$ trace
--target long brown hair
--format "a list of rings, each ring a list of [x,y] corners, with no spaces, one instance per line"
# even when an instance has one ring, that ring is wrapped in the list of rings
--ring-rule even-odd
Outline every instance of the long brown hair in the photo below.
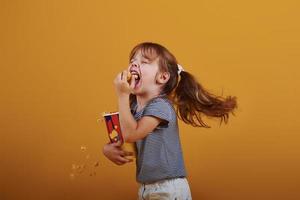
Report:
[[[211,127],[204,123],[202,119],[203,115],[220,119],[220,123],[224,122],[227,123],[230,113],[234,114],[234,110],[237,106],[236,97],[229,96],[225,98],[221,96],[217,96],[209,92],[197,81],[193,75],[186,71],[182,71],[178,75],[178,64],[174,55],[167,49],[160,44],[149,42],[144,42],[135,46],[130,53],[129,58],[132,59],[138,51],[141,51],[142,55],[150,60],[153,60],[159,57],[159,65],[161,72],[170,72],[170,78],[163,88],[160,94],[166,94],[175,105],[177,116],[186,123],[196,127],[204,127],[209,128]],[[131,102],[134,100],[135,96],[131,94]]]

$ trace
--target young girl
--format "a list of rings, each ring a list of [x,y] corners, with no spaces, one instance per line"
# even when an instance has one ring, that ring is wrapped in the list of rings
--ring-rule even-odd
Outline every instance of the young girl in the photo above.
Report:
[[[203,122],[202,115],[219,118],[221,122],[227,123],[229,115],[237,107],[236,98],[230,96],[226,98],[219,97],[209,93],[197,82],[193,76],[182,68],[177,62],[175,57],[164,47],[155,43],[145,42],[134,47],[130,54],[130,64],[128,69],[117,75],[114,82],[118,99],[120,123],[125,142],[136,143],[137,153],[137,158],[136,163],[137,167],[136,176],[137,181],[141,184],[139,190],[139,199],[168,199],[177,200],[182,199],[187,200],[191,199],[191,195],[188,183],[186,179],[186,173],[178,129],[177,116],[186,123],[196,127],[204,127],[209,128],[209,126]],[[132,161],[125,157],[131,153],[122,151],[119,147],[119,143],[105,145],[103,149],[103,154],[115,163],[119,165]],[[128,72],[132,75],[131,82],[127,82]]]

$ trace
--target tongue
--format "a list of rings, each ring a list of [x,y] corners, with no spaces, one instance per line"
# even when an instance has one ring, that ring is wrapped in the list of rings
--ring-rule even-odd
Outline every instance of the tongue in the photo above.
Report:
[[[135,80],[135,86],[134,84],[135,88],[136,88],[140,80],[140,77],[138,75],[134,75],[133,77]]]
[[[135,82],[135,89],[139,83],[140,79],[137,79]]]

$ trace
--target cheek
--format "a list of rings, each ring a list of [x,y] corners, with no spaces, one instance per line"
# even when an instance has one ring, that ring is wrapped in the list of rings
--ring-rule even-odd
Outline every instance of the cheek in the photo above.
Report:
[[[156,76],[157,78],[156,73],[150,72],[149,75],[148,73],[146,77],[145,75],[145,80],[150,83],[156,82]]]
[[[152,77],[156,77],[157,73],[158,75],[158,70],[154,69],[154,67],[148,67],[150,68],[145,68],[140,71],[147,76]]]

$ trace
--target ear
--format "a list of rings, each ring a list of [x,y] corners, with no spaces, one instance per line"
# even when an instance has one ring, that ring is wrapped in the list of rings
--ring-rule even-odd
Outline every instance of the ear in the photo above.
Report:
[[[170,73],[168,72],[160,72],[157,77],[156,79],[158,80],[156,80],[158,84],[163,84],[167,83],[170,78]]]

